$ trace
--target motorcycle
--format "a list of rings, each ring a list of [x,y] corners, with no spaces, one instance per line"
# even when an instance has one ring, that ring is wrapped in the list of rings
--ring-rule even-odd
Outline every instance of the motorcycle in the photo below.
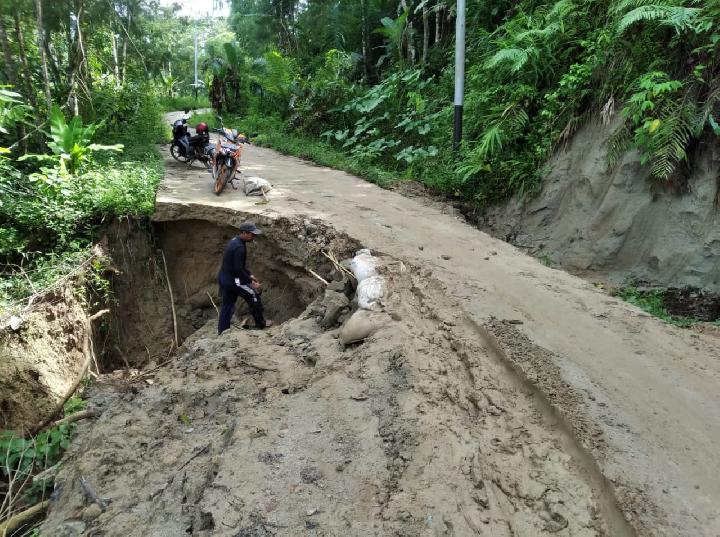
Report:
[[[216,119],[220,127],[212,130],[222,136],[231,144],[250,143],[250,137],[240,133],[235,129],[230,129],[225,127],[223,122],[223,118],[218,115]]]
[[[238,169],[242,152],[242,145],[238,144],[224,144],[219,138],[213,150],[211,171],[214,182],[214,193],[219,196],[229,182],[233,188],[236,188],[233,182]]]
[[[172,134],[173,132],[173,140],[170,147],[170,153],[177,161],[187,163],[190,167],[195,160],[202,162],[208,170],[210,170],[213,157],[213,147],[210,143],[210,139],[206,123],[200,123],[196,128],[196,135],[191,136],[188,131],[187,122],[190,116],[187,109],[184,116],[173,122]]]

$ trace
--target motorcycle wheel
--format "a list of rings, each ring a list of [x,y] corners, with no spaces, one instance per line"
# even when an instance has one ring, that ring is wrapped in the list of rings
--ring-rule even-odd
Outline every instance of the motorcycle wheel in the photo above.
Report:
[[[220,165],[219,170],[215,170],[215,174],[214,190],[215,194],[219,196],[223,190],[229,179],[231,171],[229,168],[224,165]]]
[[[170,152],[173,158],[180,162],[187,163],[188,159],[184,154],[183,156],[181,148],[177,143],[173,143],[170,148]]]

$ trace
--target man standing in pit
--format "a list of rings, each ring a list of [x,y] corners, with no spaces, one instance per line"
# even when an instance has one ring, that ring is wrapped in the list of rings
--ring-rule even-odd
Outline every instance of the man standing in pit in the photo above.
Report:
[[[261,230],[257,228],[253,222],[245,222],[239,227],[240,233],[230,240],[224,251],[218,279],[222,304],[219,316],[218,334],[229,328],[235,309],[235,303],[238,296],[242,297],[250,307],[250,311],[254,319],[256,328],[261,329],[271,327],[274,322],[264,319],[262,303],[260,296],[261,284],[246,267],[247,244],[254,241],[255,236],[263,234]]]

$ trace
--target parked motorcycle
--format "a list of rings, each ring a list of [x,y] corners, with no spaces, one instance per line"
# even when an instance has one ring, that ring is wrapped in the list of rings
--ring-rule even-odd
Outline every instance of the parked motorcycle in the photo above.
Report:
[[[212,162],[214,148],[210,142],[208,125],[203,122],[199,123],[196,127],[196,134],[192,137],[188,131],[187,122],[189,118],[189,111],[186,110],[184,115],[173,123],[173,140],[170,147],[170,153],[177,161],[187,163],[189,167],[196,160],[202,162],[210,171]]]
[[[242,145],[238,144],[228,144],[219,139],[214,147],[213,152],[211,170],[214,182],[214,193],[219,196],[229,182],[233,188],[236,188],[233,183],[235,176],[238,171],[242,149]]]
[[[250,143],[250,137],[240,133],[235,129],[225,128],[222,117],[218,115],[216,119],[220,127],[212,130],[224,137],[227,141],[233,144],[246,143]]]

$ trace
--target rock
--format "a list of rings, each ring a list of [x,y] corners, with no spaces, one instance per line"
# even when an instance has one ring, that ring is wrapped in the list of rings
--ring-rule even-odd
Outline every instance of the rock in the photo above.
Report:
[[[355,312],[348,320],[341,329],[340,338],[341,342],[346,345],[364,340],[379,329],[385,326],[390,322],[390,318],[387,314],[360,309]]]
[[[326,290],[322,304],[325,309],[325,313],[320,325],[326,329],[334,326],[345,309],[348,308],[350,303],[348,299],[344,294],[334,291]]]
[[[77,537],[81,536],[84,532],[86,528],[86,524],[79,520],[65,520],[57,529],[55,533],[56,537]]]
[[[23,321],[20,317],[13,315],[10,319],[8,323],[8,326],[12,329],[10,330],[16,331],[20,328],[23,322]]]
[[[346,284],[346,280],[334,280],[328,285],[327,290],[332,291],[338,292],[339,293],[344,292]]]
[[[323,475],[320,469],[316,467],[309,466],[302,469],[300,473],[300,476],[304,484],[315,484],[322,479]]]
[[[103,512],[101,508],[96,504],[92,504],[84,509],[81,516],[82,520],[87,522],[95,519],[99,517]]]

